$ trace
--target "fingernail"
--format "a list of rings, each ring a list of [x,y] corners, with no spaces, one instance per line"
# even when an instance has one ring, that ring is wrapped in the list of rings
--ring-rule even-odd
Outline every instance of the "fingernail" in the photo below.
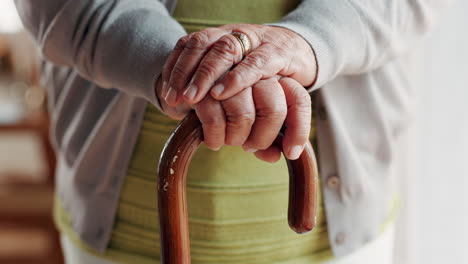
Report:
[[[300,145],[297,145],[293,146],[290,150],[289,157],[290,155],[291,159],[295,159],[299,158],[299,157],[301,154],[303,150],[303,147]]]
[[[257,149],[246,147],[245,146],[244,151],[248,152],[253,153],[257,151]]]
[[[224,85],[222,84],[218,84],[213,87],[213,91],[216,96],[219,96],[224,90]]]
[[[210,149],[212,151],[219,151],[221,148],[221,146],[215,147],[208,147],[207,145],[208,149]]]
[[[169,103],[175,103],[177,96],[177,92],[171,87],[170,86],[167,94],[165,97],[165,101]]]
[[[197,93],[198,89],[196,85],[192,84],[191,83],[185,91],[184,91],[183,95],[189,99],[192,100],[194,99]]]
[[[167,94],[167,89],[166,91],[167,87],[167,82],[165,81],[163,81],[162,89],[162,93],[161,94],[163,98],[165,98]]]

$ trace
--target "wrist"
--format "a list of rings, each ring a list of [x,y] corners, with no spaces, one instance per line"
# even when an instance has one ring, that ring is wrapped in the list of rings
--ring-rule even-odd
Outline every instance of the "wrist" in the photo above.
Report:
[[[296,53],[296,57],[294,59],[298,65],[298,73],[301,75],[305,75],[311,78],[306,78],[307,82],[302,85],[308,87],[312,86],[316,82],[318,70],[317,59],[313,48],[306,39],[296,32],[290,29],[285,28],[288,30],[295,41],[295,49],[301,51]]]
[[[288,72],[293,72],[288,76],[295,79],[305,87],[310,87],[314,85],[317,79],[318,71],[318,67],[316,55],[314,50],[311,44],[300,34],[294,30],[284,26],[280,25],[268,25],[276,30],[281,30],[284,37],[288,39],[288,42],[292,44],[285,48],[290,49],[290,60],[288,63]]]

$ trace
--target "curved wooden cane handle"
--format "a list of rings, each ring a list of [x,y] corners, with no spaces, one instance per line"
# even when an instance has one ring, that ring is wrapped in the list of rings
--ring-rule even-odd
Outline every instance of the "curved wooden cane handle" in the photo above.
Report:
[[[188,219],[186,195],[186,175],[192,157],[202,141],[203,135],[200,121],[193,111],[180,123],[168,140],[160,157],[157,182],[160,229],[161,247],[161,264],[190,264],[190,249]],[[289,193],[288,221],[291,228],[298,233],[305,233],[313,229],[316,223],[318,176],[315,157],[312,147],[309,142],[298,160],[287,160],[290,178]]]

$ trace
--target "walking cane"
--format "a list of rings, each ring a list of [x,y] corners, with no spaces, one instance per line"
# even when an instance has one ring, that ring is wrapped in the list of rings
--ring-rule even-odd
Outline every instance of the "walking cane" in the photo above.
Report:
[[[186,175],[192,157],[203,139],[201,124],[195,113],[191,112],[186,118],[182,120],[168,140],[161,154],[158,171],[158,183],[157,181],[161,247],[161,264],[190,264],[190,251],[188,217],[186,195]],[[311,144],[307,144],[299,159],[295,160],[287,160],[290,180],[289,185],[289,197],[288,220],[290,228],[300,234],[305,233],[313,229],[316,223],[317,199],[317,190],[318,186],[316,159]]]

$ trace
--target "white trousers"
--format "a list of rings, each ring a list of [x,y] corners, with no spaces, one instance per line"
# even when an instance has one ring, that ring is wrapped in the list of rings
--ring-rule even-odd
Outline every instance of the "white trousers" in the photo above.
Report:
[[[387,227],[387,230],[376,239],[360,249],[345,257],[331,260],[322,264],[373,264],[377,263],[382,264],[392,264],[393,255],[394,235],[395,231],[393,225]],[[60,237],[66,264],[117,264],[111,261],[94,256],[77,247],[64,235]]]

